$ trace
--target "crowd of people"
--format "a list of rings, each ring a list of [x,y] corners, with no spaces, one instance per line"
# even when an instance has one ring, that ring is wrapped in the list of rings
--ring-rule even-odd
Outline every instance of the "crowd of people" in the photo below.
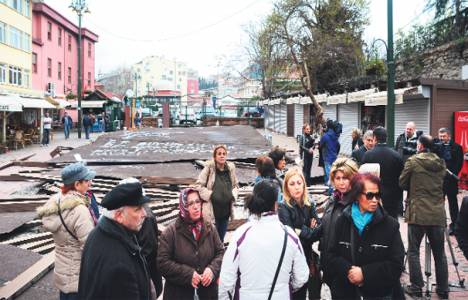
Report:
[[[212,159],[206,163],[195,184],[180,191],[177,218],[159,234],[156,219],[148,205],[150,200],[140,182],[134,178],[125,179],[111,190],[98,205],[90,189],[95,173],[82,163],[69,164],[62,171],[63,188],[37,211],[45,229],[52,232],[56,247],[55,284],[60,291],[60,299],[155,299],[162,295],[163,299],[320,299],[322,284],[329,286],[332,299],[404,299],[406,294],[421,297],[424,284],[421,272],[419,249],[423,236],[427,235],[435,259],[437,294],[443,299],[448,299],[448,273],[444,245],[446,226],[444,196],[452,193],[446,167],[456,175],[460,168],[457,145],[452,142],[448,128],[440,129],[437,141],[428,135],[418,134],[414,149],[415,124],[411,122],[393,150],[386,145],[387,135],[385,128],[378,127],[359,136],[363,143],[353,142],[352,157],[338,156],[340,127],[333,122],[327,122],[327,128],[321,138],[312,135],[310,124],[303,125],[304,134],[299,141],[299,151],[303,166],[286,169],[287,156],[285,150],[278,147],[257,158],[253,191],[245,200],[244,206],[249,215],[247,221],[230,234],[228,247],[224,246],[229,222],[233,217],[239,186],[234,163],[228,161],[228,146],[215,145]],[[320,150],[330,194],[323,210],[318,214],[314,198],[309,195],[307,188],[311,183],[311,166],[316,149]],[[459,215],[451,218],[460,247],[468,256],[468,196],[463,201]],[[398,218],[403,212],[408,226],[408,256],[410,285],[402,287],[400,277],[403,270],[405,253]],[[409,193],[403,203],[403,189]]]

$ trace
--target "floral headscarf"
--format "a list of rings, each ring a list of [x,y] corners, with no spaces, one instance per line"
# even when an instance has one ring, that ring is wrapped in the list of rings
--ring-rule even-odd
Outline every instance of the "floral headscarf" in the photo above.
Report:
[[[179,199],[179,216],[187,223],[193,223],[193,222],[190,218],[187,205],[187,198],[190,193],[194,192],[198,194],[197,190],[193,188],[186,188],[180,192]]]

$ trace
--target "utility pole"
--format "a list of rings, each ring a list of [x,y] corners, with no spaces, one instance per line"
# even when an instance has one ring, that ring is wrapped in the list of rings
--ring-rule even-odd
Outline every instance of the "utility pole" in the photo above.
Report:
[[[393,31],[393,0],[387,0],[388,36],[387,63],[388,68],[387,89],[387,127],[388,141],[387,139],[388,146],[392,147],[394,146],[395,124],[395,96],[394,92],[395,84],[395,67],[394,54]]]
[[[77,13],[78,17],[78,25],[79,29],[78,36],[78,84],[77,88],[78,108],[77,106],[78,112],[78,138],[81,139],[82,121],[82,109],[81,105],[82,97],[82,83],[81,56],[81,51],[82,49],[81,44],[82,36],[81,29],[81,25],[82,17],[83,13],[89,13],[89,11],[85,0],[73,0],[69,7],[75,12]]]

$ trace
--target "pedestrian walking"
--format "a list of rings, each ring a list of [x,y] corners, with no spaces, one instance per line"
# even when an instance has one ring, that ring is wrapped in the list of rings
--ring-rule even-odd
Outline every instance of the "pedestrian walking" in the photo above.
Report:
[[[91,180],[95,177],[95,172],[88,169],[81,163],[75,163],[65,167],[61,173],[63,184],[59,193],[51,197],[49,201],[37,210],[38,215],[42,222],[44,228],[52,234],[55,246],[54,282],[60,293],[60,300],[78,300],[78,283],[80,272],[80,265],[82,253],[82,249],[89,234],[95,225],[92,215],[89,200],[86,195],[91,186]]]
[[[227,229],[229,218],[233,216],[233,205],[237,198],[238,194],[238,181],[235,172],[235,166],[232,162],[227,162],[227,156],[228,154],[226,145],[216,145],[213,151],[213,159],[206,163],[196,182],[196,188],[199,192],[200,196],[203,201],[203,216],[205,220],[215,223],[221,241],[224,241],[224,237]]]
[[[102,200],[101,205],[105,208],[97,226],[89,235],[83,250],[79,281],[78,295],[80,300],[109,299],[151,299],[151,288],[147,262],[143,254],[136,235],[141,228],[146,215],[143,205],[149,201],[149,197],[145,196],[140,183],[117,184]]]
[[[446,166],[444,161],[432,152],[433,146],[433,140],[431,136],[427,135],[421,135],[418,140],[417,145],[418,154],[412,156],[406,161],[404,169],[399,179],[401,187],[409,192],[406,200],[407,206],[405,213],[405,220],[408,224],[408,260],[411,285],[405,287],[405,292],[412,296],[421,297],[424,284],[421,270],[420,259],[420,245],[424,235],[427,235],[435,262],[436,278],[437,287],[435,292],[443,299],[448,299],[448,269],[444,246],[446,225],[446,217],[443,193],[443,182],[446,172]]]
[[[327,120],[327,127],[326,131],[320,140],[320,144],[321,154],[323,158],[325,175],[325,184],[330,185],[329,179],[330,171],[332,165],[334,161],[335,161],[340,150],[340,145],[338,140],[339,136],[335,129],[335,125],[333,120]],[[329,192],[331,195],[331,186]]]
[[[46,112],[43,119],[43,136],[41,146],[48,146],[50,141],[50,134],[52,127],[52,123],[53,121],[48,112]]]
[[[290,227],[296,232],[299,237],[310,272],[307,284],[301,288],[292,295],[292,299],[299,300],[305,300],[308,291],[308,299],[320,299],[321,281],[320,271],[318,265],[318,254],[313,251],[312,246],[314,242],[318,241],[320,237],[321,223],[316,211],[315,204],[309,200],[306,187],[306,183],[302,173],[299,169],[291,169],[286,172],[285,177],[283,191],[284,189],[284,203],[280,204],[278,210],[278,215],[281,222]]]
[[[399,214],[402,213],[403,207],[403,192],[399,185],[399,177],[403,169],[403,162],[401,156],[394,150],[387,146],[387,130],[383,127],[379,126],[374,129],[375,148],[364,153],[362,164],[369,163],[378,163],[380,166],[380,177],[382,184],[381,196],[384,209],[388,212],[389,215],[397,219]]]
[[[381,188],[380,179],[372,174],[355,174],[351,181],[351,189],[348,196],[352,203],[346,207],[336,223],[335,230],[335,238],[329,253],[328,263],[328,269],[331,280],[330,288],[333,299],[362,299],[374,299],[389,300],[393,299],[393,289],[403,270],[404,248],[400,234],[398,221],[388,215],[384,209],[379,205]]]
[[[299,289],[308,281],[309,269],[298,237],[293,229],[281,223],[276,213],[276,207],[278,187],[276,181],[262,180],[253,188],[253,194],[246,199],[245,207],[251,212],[248,221],[237,229],[233,234],[223,259],[220,278],[219,295],[219,300],[236,299],[262,300],[269,299],[290,299],[290,293]]]
[[[307,123],[303,125],[303,133],[300,138],[299,145],[299,153],[301,158],[303,162],[303,171],[304,177],[306,181],[307,186],[310,186],[312,184],[311,179],[311,170],[313,159],[314,152],[315,148],[315,139],[311,135],[311,126]]]
[[[83,125],[85,132],[85,138],[87,139],[91,138],[90,137],[91,128],[93,124],[94,123],[89,113],[88,113],[84,115],[83,120]]]
[[[167,227],[161,235],[161,244],[158,255],[158,261],[162,275],[166,278],[163,300],[178,299],[182,300],[205,299],[217,299],[218,289],[217,279],[219,275],[224,250],[224,246],[219,237],[215,227],[208,221],[204,220],[202,212],[202,201],[197,190],[190,188],[182,190],[179,197],[179,215],[176,221]]]
[[[321,221],[320,242],[319,247],[320,255],[320,261],[323,273],[323,281],[330,286],[333,278],[330,277],[330,273],[327,268],[328,254],[334,240],[335,230],[337,222],[345,207],[349,205],[350,201],[347,195],[351,188],[350,182],[352,178],[358,171],[358,166],[353,160],[343,157],[339,157],[333,164],[330,171],[330,181],[335,190],[328,200]]]
[[[71,127],[72,129],[73,122],[72,118],[68,115],[68,112],[64,112],[64,114],[61,121],[64,129],[65,140],[69,138]]]

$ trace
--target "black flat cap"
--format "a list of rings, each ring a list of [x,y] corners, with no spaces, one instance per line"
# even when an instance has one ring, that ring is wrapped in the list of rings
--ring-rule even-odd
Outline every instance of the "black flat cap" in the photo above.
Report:
[[[137,182],[132,183],[119,184],[106,194],[100,205],[109,210],[114,210],[124,206],[138,206],[150,201],[150,198],[144,195],[141,183]]]

